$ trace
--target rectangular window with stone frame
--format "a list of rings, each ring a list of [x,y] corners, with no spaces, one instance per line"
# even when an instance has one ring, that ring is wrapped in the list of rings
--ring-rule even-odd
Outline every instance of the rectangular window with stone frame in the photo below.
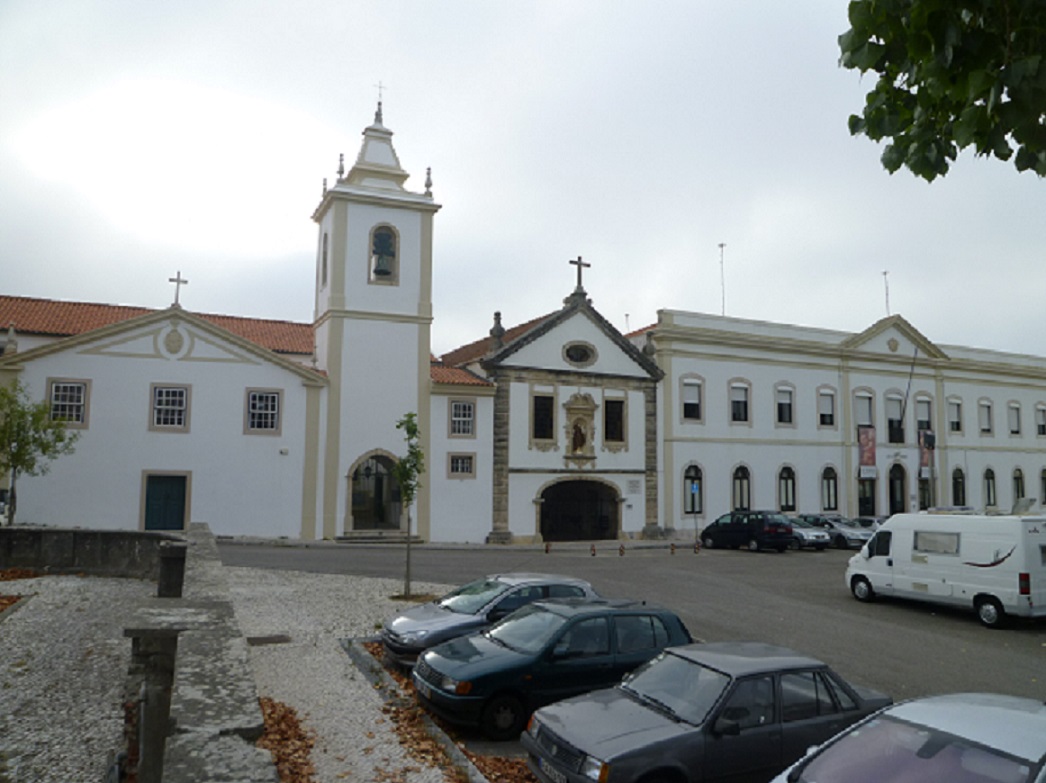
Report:
[[[282,391],[273,389],[247,389],[246,393],[245,412],[245,434],[280,435],[282,426]]]
[[[89,420],[90,381],[69,379],[49,379],[49,390],[50,416],[52,421],[62,421],[68,429],[87,429]]]
[[[621,399],[604,399],[604,442],[618,444],[625,443],[625,426],[624,417],[625,401]]]
[[[551,395],[541,394],[535,394],[532,398],[532,436],[534,440],[554,440],[554,400]]]
[[[450,409],[450,419],[449,436],[453,438],[472,438],[476,436],[475,425],[475,401],[468,399],[454,399],[449,401]]]
[[[190,386],[158,384],[153,383],[150,388],[151,396],[151,414],[149,427],[150,431],[185,433],[189,432],[190,416]]]
[[[448,469],[447,474],[449,479],[460,479],[475,478],[476,474],[476,455],[473,453],[452,453],[448,455]]]

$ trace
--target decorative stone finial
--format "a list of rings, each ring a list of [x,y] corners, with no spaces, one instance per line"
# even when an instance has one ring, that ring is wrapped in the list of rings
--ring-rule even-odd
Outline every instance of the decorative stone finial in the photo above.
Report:
[[[432,188],[431,167],[427,167],[426,172],[425,191],[424,195],[431,197],[432,193],[431,188]]]
[[[379,99],[376,110],[374,122],[378,125],[383,125],[382,101]]]
[[[344,154],[340,152],[339,157],[339,164],[337,172],[339,180],[344,179]]]
[[[328,188],[328,181],[326,177],[324,177],[323,180],[322,190],[322,194],[325,196],[327,192]]]
[[[18,347],[17,340],[15,336],[15,330],[13,322],[9,324],[7,331],[7,336],[0,355],[9,355],[17,353]]]
[[[651,358],[655,357],[656,351],[656,346],[654,342],[654,336],[652,331],[647,331],[645,337],[646,337],[646,341],[642,349],[643,354]]]
[[[503,340],[505,332],[501,322],[501,312],[497,310],[494,314],[494,324],[489,333],[491,338],[491,350],[495,350],[500,349],[503,345]]]

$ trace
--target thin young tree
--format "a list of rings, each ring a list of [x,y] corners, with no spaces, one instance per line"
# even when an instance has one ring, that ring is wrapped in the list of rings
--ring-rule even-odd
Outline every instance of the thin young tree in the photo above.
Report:
[[[421,486],[419,478],[424,472],[424,453],[419,443],[420,433],[415,412],[408,412],[396,425],[397,429],[404,430],[407,447],[407,454],[396,462],[392,470],[400,489],[401,500],[407,511],[406,559],[404,593],[405,598],[411,598],[411,552],[412,524],[411,507]]]
[[[0,475],[7,475],[10,479],[8,506],[8,524],[13,526],[17,509],[16,485],[18,477],[23,474],[33,476],[45,474],[49,469],[51,461],[62,455],[72,453],[80,433],[68,431],[63,421],[52,419],[49,402],[33,402],[21,381],[16,380],[11,386],[0,385]]]

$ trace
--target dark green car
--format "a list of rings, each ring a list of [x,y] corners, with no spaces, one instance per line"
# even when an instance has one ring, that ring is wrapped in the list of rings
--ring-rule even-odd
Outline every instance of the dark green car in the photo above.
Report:
[[[452,640],[427,650],[419,659],[412,673],[419,700],[427,709],[455,724],[478,727],[491,739],[511,739],[519,736],[531,711],[552,702],[616,684],[627,673],[659,654],[665,647],[689,643],[692,638],[682,621],[672,611],[633,600],[571,600],[537,602],[517,611],[485,632]]]

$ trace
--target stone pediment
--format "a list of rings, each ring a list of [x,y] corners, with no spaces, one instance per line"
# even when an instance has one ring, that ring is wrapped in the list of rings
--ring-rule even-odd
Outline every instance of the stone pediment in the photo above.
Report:
[[[895,315],[880,320],[867,329],[843,340],[840,347],[852,352],[902,356],[911,356],[917,353],[921,356],[936,359],[947,359],[947,355],[937,346],[923,335],[901,316]]]

